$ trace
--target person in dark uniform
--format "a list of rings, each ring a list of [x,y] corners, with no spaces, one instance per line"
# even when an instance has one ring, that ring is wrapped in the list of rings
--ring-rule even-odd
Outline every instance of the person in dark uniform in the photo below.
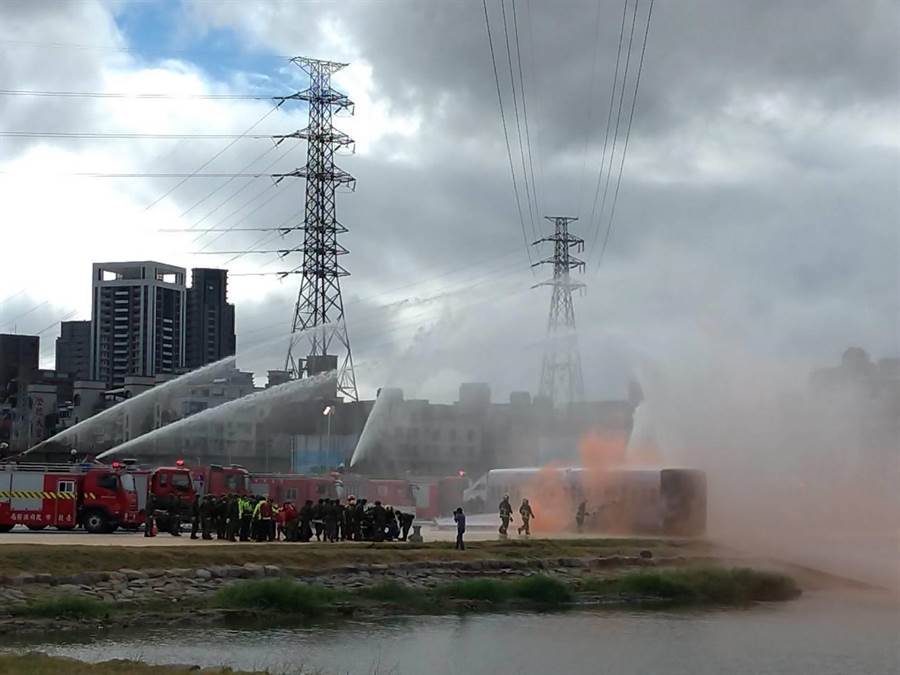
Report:
[[[299,515],[300,519],[299,538],[300,542],[309,542],[313,535],[312,528],[312,523],[314,511],[314,505],[313,501],[308,499],[301,508]]]
[[[374,541],[379,542],[384,540],[385,530],[387,522],[387,514],[386,510],[382,505],[380,501],[376,501],[372,513],[374,534],[373,535]]]
[[[354,519],[355,529],[355,538],[358,542],[364,540],[365,536],[364,532],[366,516],[365,509],[367,501],[364,497],[357,500]]]
[[[402,512],[398,512],[398,518],[401,532],[400,541],[407,541],[409,532],[412,526],[415,517],[413,514]]]
[[[191,507],[191,530],[190,539],[194,540],[198,539],[198,531],[200,527],[200,496],[195,493]]]
[[[249,541],[251,529],[252,521],[253,506],[250,498],[245,495],[238,498],[238,505],[240,525],[240,532],[239,537],[242,542]]]
[[[200,517],[202,537],[203,540],[212,540],[212,530],[214,515],[214,508],[213,497],[207,494],[200,505]]]
[[[240,515],[238,497],[231,493],[228,497],[226,505],[226,515],[227,519],[226,530],[226,538],[232,542],[236,541],[236,537],[239,533],[240,523]]]
[[[506,539],[508,535],[508,530],[512,517],[512,508],[509,499],[509,495],[505,495],[498,508],[501,524],[499,531],[501,538]]]
[[[575,518],[576,524],[576,528],[579,533],[583,531],[585,520],[587,513],[587,505],[585,500],[582,500],[579,505],[577,509]]]
[[[313,514],[313,522],[316,540],[321,542],[325,524],[324,520],[325,514],[325,498],[320,498],[314,507]]]
[[[522,518],[523,524],[518,529],[518,534],[522,534],[524,530],[525,536],[530,536],[530,522],[535,516],[527,498],[523,498],[519,511],[520,515]]]
[[[465,532],[466,522],[466,518],[462,508],[458,507],[454,513],[454,520],[457,526],[457,537],[455,547],[456,550],[465,550],[465,547],[463,537]]]

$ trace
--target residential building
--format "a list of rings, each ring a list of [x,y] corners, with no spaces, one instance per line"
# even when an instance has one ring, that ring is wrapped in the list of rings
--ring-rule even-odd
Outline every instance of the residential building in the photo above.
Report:
[[[12,398],[11,405],[16,406],[15,397],[20,390],[24,393],[25,386],[33,380],[39,366],[39,337],[31,335],[1,334],[0,339],[0,401],[5,401]]]
[[[61,333],[56,342],[56,356],[55,367],[56,371],[69,374],[76,380],[89,380],[90,374],[91,320],[83,321],[62,321],[61,326]]]
[[[186,365],[188,369],[194,369],[236,354],[235,321],[235,307],[227,302],[227,270],[219,269],[195,268],[191,270],[192,282],[187,292],[186,351]]]
[[[97,263],[93,265],[93,287],[91,333],[91,380],[106,382],[109,387],[122,386],[127,376],[152,377],[160,374],[177,372],[185,368],[185,342],[186,292],[184,268],[148,261],[137,262]]]

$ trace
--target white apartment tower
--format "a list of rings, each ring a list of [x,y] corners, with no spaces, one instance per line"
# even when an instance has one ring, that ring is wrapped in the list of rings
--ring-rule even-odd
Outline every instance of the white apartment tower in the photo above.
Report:
[[[92,380],[105,382],[109,387],[122,385],[126,376],[153,376],[163,373],[173,373],[185,367],[186,298],[185,269],[152,261],[93,263],[90,367]]]

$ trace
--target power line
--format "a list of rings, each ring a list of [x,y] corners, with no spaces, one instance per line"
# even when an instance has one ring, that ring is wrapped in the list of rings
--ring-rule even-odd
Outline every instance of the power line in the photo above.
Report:
[[[532,260],[531,255],[519,190],[512,157],[512,153],[501,93],[500,81],[490,25],[487,0],[482,0],[485,20],[494,75],[502,125],[513,186],[526,255],[530,264]]]
[[[581,214],[583,201],[583,194],[587,172],[587,158],[588,148],[593,135],[593,129],[592,125],[594,105],[594,95],[597,67],[599,59],[601,42],[600,38],[602,21],[602,2],[598,2],[595,26],[594,53],[591,65],[591,71],[589,93],[586,102],[586,120],[585,125],[586,129],[582,157],[582,166],[579,184],[577,203],[579,215]]]
[[[522,138],[522,124],[520,120],[518,101],[515,83],[515,77],[512,60],[507,18],[505,6],[505,0],[500,0],[504,29],[506,48],[510,75],[511,91],[514,104],[514,109],[524,182],[526,195],[532,228],[532,235],[537,237],[537,231],[534,216],[534,204],[532,203],[531,192],[526,165],[524,144]]]
[[[654,0],[650,0],[642,44],[641,52],[626,132],[612,205],[606,231],[598,259],[598,270],[604,256],[612,229],[621,180],[627,151],[634,114],[648,37]]]
[[[200,166],[190,175],[184,177],[176,184],[147,206],[144,210],[148,211],[161,201],[167,197],[187,181],[188,179],[193,177],[205,168],[229,149],[241,139],[236,138]],[[282,102],[278,102],[255,122],[242,133],[248,134],[281,106]]]
[[[48,305],[50,300],[46,300],[32,307],[26,311],[16,316],[1,325],[6,326],[14,325],[16,321],[24,317],[29,315],[44,306]]]
[[[519,73],[525,131],[526,140],[534,203],[534,210],[540,214],[538,194],[534,173],[533,157],[527,110],[527,100],[525,79],[523,73],[520,45],[518,24],[516,6],[515,0],[512,0],[513,15],[513,19],[515,30],[515,43]]]
[[[213,140],[240,139],[255,140],[272,138],[272,134],[227,134],[147,133],[118,132],[66,132],[44,131],[0,131],[0,137],[29,138],[89,139],[94,140],[122,140],[145,139],[178,140]]]
[[[158,93],[101,92],[34,90],[0,89],[0,96],[54,97],[59,98],[86,98],[164,100],[187,99],[236,100],[271,100],[276,97],[269,95],[247,94],[192,94]]]
[[[624,92],[627,80],[637,12],[637,8],[639,0],[635,0],[629,39],[623,75],[618,94],[618,106],[615,125],[613,132],[611,149],[609,155],[609,160],[606,166],[606,177],[599,211],[594,229],[594,233],[587,257],[589,261],[593,252],[602,222],[610,183],[612,169],[617,143],[624,97]],[[591,218],[593,223],[602,180],[603,165],[601,171],[595,195]],[[613,95],[615,95],[615,90],[618,83],[614,78],[613,85]],[[628,0],[625,0],[625,9],[623,16],[627,14]]]

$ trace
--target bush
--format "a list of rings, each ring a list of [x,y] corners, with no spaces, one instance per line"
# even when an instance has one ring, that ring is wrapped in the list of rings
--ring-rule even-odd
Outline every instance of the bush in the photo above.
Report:
[[[566,585],[555,579],[545,576],[534,576],[510,581],[504,581],[493,579],[474,579],[452,583],[439,588],[438,594],[449,598],[492,602],[501,602],[516,599],[538,604],[560,604],[572,601],[573,595]]]
[[[509,582],[505,582],[493,579],[472,579],[447,584],[437,589],[438,595],[450,598],[476,601],[499,602],[509,599],[512,594]]]
[[[241,582],[222,588],[215,596],[215,603],[221,607],[236,609],[276,610],[280,612],[310,615],[318,614],[340,598],[339,594],[326,588],[277,579],[266,579]]]
[[[569,588],[561,581],[547,576],[532,576],[510,582],[514,597],[540,604],[550,605],[567,603],[573,601],[573,595]]]
[[[64,595],[58,597],[39,599],[27,605],[14,608],[13,613],[22,616],[52,618],[68,618],[72,619],[101,617],[109,614],[112,608],[110,605],[92,598],[75,595]]]
[[[422,604],[424,597],[424,592],[415,590],[409,587],[394,581],[387,581],[382,583],[362,589],[359,595],[376,601],[401,605],[413,605]]]
[[[784,601],[798,596],[801,591],[792,578],[782,574],[742,568],[727,569],[721,568],[700,568],[696,569],[645,571],[628,574],[618,579],[589,582],[582,588],[596,592],[647,597],[679,603],[694,604],[747,604],[757,601]]]

